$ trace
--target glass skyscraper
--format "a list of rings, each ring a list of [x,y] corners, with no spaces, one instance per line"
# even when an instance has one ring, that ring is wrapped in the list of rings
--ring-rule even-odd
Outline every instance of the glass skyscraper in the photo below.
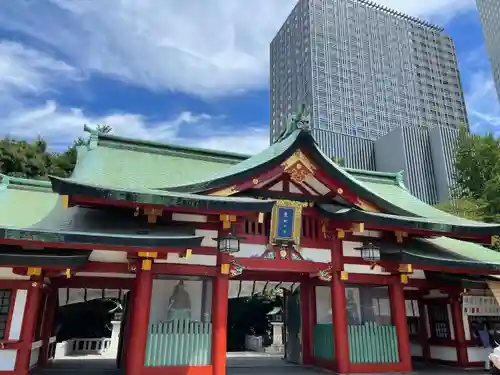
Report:
[[[500,1],[496,0],[476,0],[485,39],[487,51],[490,60],[497,93],[500,101],[500,44],[498,40],[500,33]]]
[[[394,129],[402,126],[431,128],[437,126],[453,129],[468,123],[453,41],[444,33],[442,28],[364,0],[299,0],[270,45],[271,126],[270,141],[276,140],[285,125],[287,116],[303,102],[310,108],[314,136],[327,155],[342,158],[348,167],[372,169],[376,168],[374,142]]]

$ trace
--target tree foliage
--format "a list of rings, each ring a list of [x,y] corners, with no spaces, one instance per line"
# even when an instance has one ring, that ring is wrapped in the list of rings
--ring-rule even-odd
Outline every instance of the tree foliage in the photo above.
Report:
[[[455,185],[452,190],[453,194],[453,201],[438,204],[437,208],[464,218],[488,222],[500,222],[500,141],[491,133],[486,135],[470,134],[464,127],[460,132],[456,147],[455,172]]]
[[[66,177],[70,175],[76,163],[77,157],[77,147],[88,144],[88,139],[81,137],[77,138],[65,151],[59,152],[53,152],[49,151],[47,142],[40,137],[32,141],[20,140],[7,137],[0,140],[0,173],[16,177],[35,179],[45,179],[49,175],[53,175],[62,177]],[[113,130],[108,125],[98,125],[96,128],[99,133],[109,133]]]
[[[331,157],[331,161],[332,161],[338,165],[343,167],[345,166],[345,162],[344,158],[340,157],[333,156],[335,157]]]

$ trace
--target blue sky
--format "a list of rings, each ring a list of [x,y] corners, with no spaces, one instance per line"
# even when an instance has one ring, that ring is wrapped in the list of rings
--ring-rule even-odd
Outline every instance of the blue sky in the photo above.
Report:
[[[102,123],[112,126],[116,134],[168,142],[247,153],[254,153],[267,146],[269,114],[268,83],[269,42],[294,5],[296,0],[132,0],[128,1],[106,0],[17,0],[0,2],[0,135],[29,138],[41,135],[55,148],[62,148],[82,133],[83,125]],[[456,43],[471,128],[476,132],[497,131],[500,124],[500,112],[474,0],[376,0],[376,2],[444,26]]]

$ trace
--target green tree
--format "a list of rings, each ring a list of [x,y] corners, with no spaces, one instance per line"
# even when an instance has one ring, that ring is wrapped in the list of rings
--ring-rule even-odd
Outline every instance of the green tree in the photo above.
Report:
[[[494,137],[491,133],[486,135],[470,134],[464,126],[460,131],[455,151],[456,155],[455,162],[455,185],[452,190],[453,199],[449,202],[441,203],[435,206],[442,210],[467,219],[489,222],[500,222],[500,141]]]
[[[77,138],[68,149],[62,152],[56,153],[48,151],[48,146],[45,140],[40,137],[33,141],[17,140],[7,137],[0,140],[0,173],[16,177],[35,179],[43,179],[50,175],[65,177],[70,175],[76,163],[78,146],[87,145],[89,140],[82,137]],[[107,125],[97,125],[96,130],[101,133],[108,133],[112,132],[112,128]]]
[[[500,172],[500,142],[491,133],[486,135],[470,134],[464,127],[460,131],[459,138],[456,146],[455,173],[454,197],[478,200],[483,200],[487,185],[497,178]]]
[[[345,162],[344,158],[340,157],[333,156],[335,157],[331,157],[331,161],[335,163],[340,166],[344,167],[345,166]]]

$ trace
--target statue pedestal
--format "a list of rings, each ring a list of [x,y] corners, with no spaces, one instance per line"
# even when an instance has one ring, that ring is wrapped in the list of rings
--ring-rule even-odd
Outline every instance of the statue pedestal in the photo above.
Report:
[[[272,336],[273,340],[272,344],[268,347],[265,348],[265,352],[270,353],[276,354],[280,353],[284,353],[283,334],[283,322],[271,322],[272,328]]]

